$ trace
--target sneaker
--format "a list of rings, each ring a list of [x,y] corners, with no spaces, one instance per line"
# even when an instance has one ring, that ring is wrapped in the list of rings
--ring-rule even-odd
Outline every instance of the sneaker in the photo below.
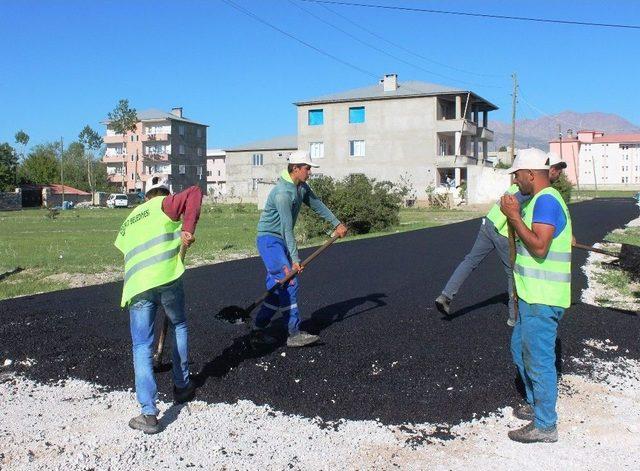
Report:
[[[260,329],[254,329],[251,333],[249,340],[252,346],[268,346],[277,344],[278,342],[276,338],[272,336],[267,334],[264,330]]]
[[[194,399],[196,387],[193,381],[189,380],[189,383],[183,388],[177,388],[175,385],[173,389],[174,403],[180,404],[188,402]]]
[[[441,295],[437,297],[435,301],[435,305],[439,312],[447,316],[449,316],[450,312],[450,309],[451,299],[444,294],[441,294]]]
[[[535,417],[533,407],[527,403],[514,409],[513,414],[516,418],[521,419],[519,420],[533,421]]]
[[[298,332],[300,333],[288,337],[286,343],[288,347],[302,347],[310,345],[316,343],[320,337],[316,335],[309,334],[305,332]]]
[[[154,434],[160,432],[160,426],[157,419],[156,415],[144,415],[142,414],[133,418],[129,422],[129,426],[133,429],[140,430],[147,434]]]
[[[508,435],[511,440],[522,443],[534,443],[538,442],[545,443],[552,443],[558,441],[557,427],[551,427],[547,429],[536,428],[533,421],[523,427],[508,432]]]

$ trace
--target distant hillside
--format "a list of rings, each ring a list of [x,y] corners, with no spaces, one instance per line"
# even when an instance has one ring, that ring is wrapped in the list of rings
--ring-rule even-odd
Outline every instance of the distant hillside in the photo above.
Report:
[[[560,124],[564,137],[568,129],[575,131],[583,129],[600,130],[610,133],[619,133],[640,132],[640,127],[632,123],[618,115],[598,112],[580,113],[569,111],[565,111],[555,115],[542,117],[534,120],[528,119],[516,120],[516,148],[531,146],[548,149],[548,141],[558,137],[558,125]],[[511,132],[511,124],[499,121],[490,121],[489,127],[495,132],[493,147],[497,150],[501,145],[510,146]]]

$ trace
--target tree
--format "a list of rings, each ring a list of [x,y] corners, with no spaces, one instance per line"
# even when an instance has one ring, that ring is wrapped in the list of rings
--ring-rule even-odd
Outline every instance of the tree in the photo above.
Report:
[[[5,143],[0,144],[0,191],[9,191],[16,185],[16,172],[18,160],[15,150],[12,146],[5,142]]]
[[[126,136],[128,132],[135,132],[138,119],[136,110],[129,107],[129,103],[127,99],[121,99],[116,107],[112,112],[108,113],[109,127],[117,134],[121,134],[123,138],[123,153],[122,184],[122,191],[125,192],[124,185],[125,185],[126,169],[126,159],[127,141]],[[137,168],[135,172],[137,176]]]
[[[26,145],[28,144],[30,138],[28,134],[26,134],[23,130],[19,130],[15,135],[14,137],[15,141],[16,144],[20,144],[23,146],[22,150],[21,157],[24,158],[26,149]]]
[[[45,184],[58,183],[60,176],[60,163],[57,156],[60,143],[46,143],[37,145],[33,148],[26,159],[20,164],[19,172],[21,181],[34,184]]]
[[[87,178],[90,191],[93,193],[94,189],[94,185],[92,182],[92,176],[95,165],[95,157],[92,151],[96,151],[100,149],[103,143],[102,137],[87,124],[79,134],[79,141],[84,147],[90,151],[86,153],[87,159]]]

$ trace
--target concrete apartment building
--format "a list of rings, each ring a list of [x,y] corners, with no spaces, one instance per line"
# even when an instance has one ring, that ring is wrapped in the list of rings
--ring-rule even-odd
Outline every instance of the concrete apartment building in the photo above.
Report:
[[[226,195],[227,188],[226,185],[226,167],[225,163],[226,157],[226,152],[221,149],[208,149],[206,155],[206,190],[208,195],[216,197],[220,197]]]
[[[275,180],[285,163],[283,156],[296,148],[309,150],[311,157],[322,167],[314,173],[340,178],[353,173],[363,173],[370,177],[397,182],[401,176],[410,179],[420,200],[426,198],[425,189],[431,185],[436,186],[450,177],[458,184],[467,177],[467,166],[488,165],[488,142],[493,141],[493,133],[488,127],[488,113],[498,107],[470,91],[417,81],[399,82],[396,74],[388,74],[378,84],[297,102],[297,135],[248,145],[226,150],[229,187],[233,186],[238,196],[255,197],[259,180]]]
[[[458,184],[467,177],[466,170],[468,165],[488,164],[488,142],[493,141],[493,132],[488,129],[488,112],[498,108],[494,105],[470,91],[416,81],[399,82],[396,74],[388,74],[376,85],[319,97],[296,103],[298,116],[298,147],[309,150],[312,156],[321,166],[321,173],[340,178],[352,173],[362,173],[380,180],[396,181],[402,176],[408,176],[415,188],[418,198],[424,198],[427,185],[437,186],[449,176]]]
[[[227,190],[227,196],[240,198],[248,202],[257,202],[258,196],[258,187],[261,182],[271,182],[276,181],[279,175],[287,165],[287,159],[291,152],[297,149],[297,138],[294,134],[286,136],[281,136],[266,140],[255,141],[226,150]]]
[[[575,136],[571,133],[561,140],[550,140],[550,151],[562,156],[567,163],[567,176],[572,183],[589,188],[599,187],[640,189],[640,133],[630,134],[606,134],[602,131],[586,130],[577,131]]]
[[[138,120],[135,132],[128,133],[124,136],[115,133],[107,120],[102,123],[106,125],[106,134],[103,138],[106,146],[105,154],[102,160],[106,164],[109,182],[113,184],[114,191],[123,191],[133,193],[144,190],[144,184],[151,174],[164,173],[169,175],[173,191],[179,191],[195,184],[206,190],[206,178],[205,180],[207,126],[184,117],[182,108],[173,108],[170,113],[155,109],[137,112]]]

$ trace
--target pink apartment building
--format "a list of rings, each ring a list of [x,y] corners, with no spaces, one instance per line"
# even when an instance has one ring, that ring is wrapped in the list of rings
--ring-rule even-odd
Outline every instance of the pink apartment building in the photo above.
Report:
[[[580,130],[576,135],[570,134],[564,138],[550,141],[550,151],[560,155],[567,164],[566,174],[572,183],[582,185],[586,187],[640,187],[640,133],[630,134],[606,134],[602,131],[588,130]]]
[[[223,149],[211,149],[207,150],[206,169],[206,178],[207,194],[216,197],[220,197],[226,195],[226,169],[225,165],[226,153]]]
[[[137,112],[138,120],[135,132],[128,133],[124,136],[117,134],[110,128],[108,120],[103,122],[106,126],[106,134],[103,139],[106,146],[105,154],[102,160],[106,164],[109,183],[113,184],[114,189],[131,193],[143,191],[146,180],[154,173],[169,174],[173,191],[180,191],[188,186],[197,185],[206,192],[206,182],[204,174],[206,165],[206,131],[208,126],[183,117],[182,108],[173,108],[170,114],[156,109]]]

